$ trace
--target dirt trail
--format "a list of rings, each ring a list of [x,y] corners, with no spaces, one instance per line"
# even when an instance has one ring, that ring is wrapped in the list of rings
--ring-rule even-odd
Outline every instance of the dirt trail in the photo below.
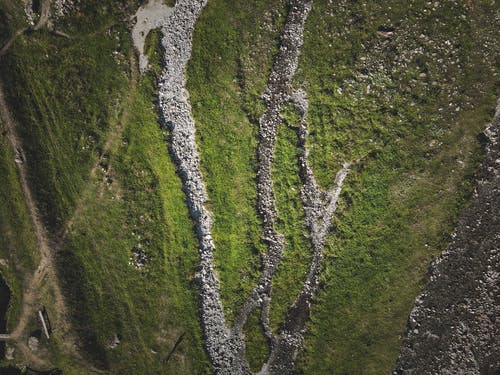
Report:
[[[60,325],[67,311],[62,294],[57,281],[56,273],[54,268],[53,249],[48,236],[47,231],[39,215],[31,189],[28,182],[26,163],[16,163],[19,173],[19,178],[25,198],[26,205],[30,214],[38,244],[40,253],[40,262],[35,272],[28,281],[23,292],[23,299],[21,309],[21,314],[17,325],[11,334],[11,341],[15,342],[28,359],[38,365],[45,362],[35,358],[29,350],[25,350],[25,344],[28,335],[27,328],[28,324],[36,315],[36,310],[40,308],[40,302],[39,295],[41,286],[44,279],[49,280],[54,297],[55,308],[54,309],[57,313],[58,328],[61,332],[65,332],[69,324]],[[16,126],[6,103],[2,85],[0,82],[0,114],[7,131],[7,136],[14,152],[22,153],[22,146],[16,131]]]
[[[135,67],[136,63],[134,54],[132,51],[130,55],[131,75],[129,91],[120,120],[109,132],[101,154],[89,174],[89,181],[72,216],[65,226],[62,237],[55,242],[50,241],[48,233],[39,215],[34,197],[28,182],[28,171],[25,163],[16,163],[19,173],[19,177],[28,210],[32,221],[40,252],[40,262],[34,274],[27,280],[23,291],[21,313],[18,323],[9,336],[8,341],[15,345],[22,354],[26,365],[33,368],[46,369],[50,367],[49,363],[35,355],[27,346],[28,334],[27,329],[30,322],[36,318],[36,311],[41,308],[40,296],[44,281],[47,281],[54,298],[54,304],[53,308],[56,313],[54,320],[58,334],[62,336],[67,352],[81,360],[80,356],[76,351],[76,336],[73,335],[66,304],[57,279],[54,255],[63,243],[64,237],[71,228],[76,218],[80,215],[85,199],[89,195],[91,182],[96,175],[97,169],[107,153],[114,148],[119,141],[123,130],[123,125],[127,122],[130,115],[130,105],[136,90],[137,76]],[[8,139],[15,153],[23,156],[22,145],[16,131],[17,127],[6,102],[3,88],[0,81],[0,115],[7,132]],[[37,23],[32,29],[39,30],[47,25],[50,19],[50,0],[43,0],[42,4],[41,15]],[[17,38],[30,28],[23,28],[16,31],[13,35],[0,50],[0,57],[6,54]],[[92,368],[93,373],[99,371]]]
[[[49,288],[54,298],[53,309],[56,314],[53,321],[57,322],[56,332],[64,338],[63,342],[69,353],[73,353],[77,358],[81,357],[75,352],[76,342],[76,337],[71,333],[72,329],[67,316],[68,311],[57,278],[54,256],[57,247],[49,238],[48,232],[40,217],[33,194],[28,182],[28,174],[27,167],[21,156],[21,163],[16,163],[19,174],[19,179],[33,226],[39,249],[40,260],[37,268],[34,273],[25,283],[22,298],[21,313],[17,325],[10,334],[9,341],[15,344],[22,354],[28,366],[38,368],[46,368],[49,364],[32,353],[26,344],[29,335],[27,331],[28,325],[36,316],[36,311],[41,308],[40,296],[43,282],[48,281]],[[17,155],[24,155],[22,144],[17,134],[17,127],[6,102],[2,82],[0,82],[0,116],[7,132],[7,137],[12,148]],[[42,5],[42,14],[34,30],[38,30],[46,25],[50,17],[50,0],[43,0]],[[0,57],[6,54],[16,39],[29,28],[24,28],[16,31],[12,37],[0,50]]]

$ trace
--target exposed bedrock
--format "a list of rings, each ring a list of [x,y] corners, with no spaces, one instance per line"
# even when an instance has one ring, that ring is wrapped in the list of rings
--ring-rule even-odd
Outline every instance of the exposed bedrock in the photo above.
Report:
[[[452,240],[446,251],[433,262],[430,272],[431,279],[424,293],[417,298],[413,309],[408,319],[407,336],[402,347],[394,374],[408,375],[415,374],[497,374],[500,369],[500,332],[498,322],[500,314],[500,286],[499,279],[500,249],[500,102],[494,119],[481,136],[485,144],[486,156],[479,172],[477,186],[470,204],[465,210],[452,236]]]
[[[173,8],[164,4],[162,0],[149,0],[138,9],[134,16],[137,20],[132,29],[132,39],[139,56],[139,69],[142,74],[148,69],[148,58],[144,51],[145,41],[150,31],[159,28],[165,23],[173,9]]]

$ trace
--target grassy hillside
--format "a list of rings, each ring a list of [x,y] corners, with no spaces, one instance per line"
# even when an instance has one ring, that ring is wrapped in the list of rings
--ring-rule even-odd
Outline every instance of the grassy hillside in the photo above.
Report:
[[[486,78],[499,73],[493,57],[499,47],[494,37],[493,6],[485,3],[469,9],[463,2],[430,3],[417,1],[406,4],[391,2],[380,5],[375,2],[353,3],[333,7],[327,1],[317,1],[309,18],[298,82],[305,84],[310,99],[311,157],[314,171],[323,186],[329,186],[341,161],[365,157],[349,179],[329,243],[323,279],[323,290],[314,307],[306,349],[300,360],[300,373],[373,374],[389,373],[394,365],[407,317],[415,297],[424,285],[429,260],[445,247],[457,216],[471,191],[473,173],[482,153],[476,136],[491,118],[498,92],[498,80]]]
[[[471,191],[471,181],[481,153],[476,136],[490,118],[498,92],[496,82],[488,78],[496,71],[494,56],[499,47],[494,41],[493,10],[485,3],[469,9],[464,3],[449,2],[439,5],[418,1],[410,3],[344,2],[338,4],[317,0],[307,23],[305,41],[296,86],[306,88],[311,106],[309,119],[311,162],[319,182],[325,188],[331,187],[342,160],[362,159],[349,178],[327,247],[322,290],[315,305],[305,352],[300,359],[299,373],[320,374],[389,373],[394,365],[402,332],[414,298],[422,288],[430,259],[444,248],[456,217]],[[255,136],[261,111],[258,97],[263,91],[262,81],[251,81],[255,73],[269,71],[269,60],[257,70],[236,69],[235,56],[246,63],[246,38],[241,37],[239,47],[234,47],[231,15],[227,16],[225,1],[212,1],[195,32],[195,47],[188,78],[212,210],[216,217],[214,235],[222,261],[219,266],[224,302],[230,315],[243,299],[242,292],[251,289],[255,263],[250,251],[255,246],[247,240],[259,233],[259,222],[249,221],[248,198],[255,195],[255,182],[249,172],[255,173]],[[296,116],[287,112],[279,135],[273,172],[280,220],[279,229],[287,238],[285,258],[277,273],[274,286],[271,319],[275,330],[298,290],[308,263],[309,245],[300,201],[297,156]],[[250,364],[257,370],[265,358],[267,345],[253,316],[246,329]],[[273,54],[276,40],[249,57],[254,61]],[[246,11],[251,20],[254,12]],[[240,30],[247,30],[243,21]]]
[[[82,188],[96,153],[101,147],[109,124],[116,119],[119,109],[119,99],[123,94],[126,87],[125,62],[119,60],[120,56],[127,56],[127,38],[122,25],[113,27],[116,15],[94,16],[94,28],[87,26],[74,32],[70,39],[54,36],[45,31],[26,33],[17,40],[7,55],[2,58],[0,73],[11,107],[20,126],[18,133],[23,138],[25,153],[30,165],[30,181],[39,203],[40,212],[49,226],[55,230],[59,230],[74,208],[76,198]],[[84,23],[78,17],[73,23]],[[113,57],[112,51],[118,51],[117,58]],[[66,31],[71,34],[72,29]]]
[[[181,187],[163,141],[164,136],[157,125],[157,117],[151,108],[154,104],[152,93],[153,79],[149,78],[139,84],[131,102],[130,115],[116,149],[109,152],[109,157],[101,162],[99,172],[83,198],[81,211],[73,223],[61,261],[68,289],[77,292],[70,296],[73,304],[79,307],[75,317],[93,352],[100,347],[100,359],[109,365],[114,373],[154,373],[165,368],[175,369],[185,373],[200,372],[206,366],[201,346],[196,305],[196,289],[192,280],[197,262],[196,242],[191,221],[188,216]],[[166,366],[164,362],[177,339],[185,333],[184,341]],[[122,342],[113,351],[108,348],[116,333]],[[141,258],[147,264],[142,267]]]
[[[262,111],[259,97],[264,88],[271,67],[273,51],[276,47],[280,21],[279,12],[284,10],[281,1],[216,1],[208,4],[197,25],[194,36],[192,59],[188,67],[188,89],[190,93],[194,117],[197,123],[197,136],[201,157],[201,163],[210,199],[210,208],[214,215],[214,227],[213,234],[217,251],[215,256],[222,287],[222,298],[230,321],[255,283],[260,263],[259,253],[263,250],[259,240],[261,230],[260,221],[256,211],[256,187],[255,182],[256,166],[257,128],[255,124]]]
[[[473,175],[482,154],[476,137],[490,118],[498,94],[498,24],[493,3],[402,1],[315,1],[306,25],[304,44],[294,86],[305,90],[309,101],[310,161],[321,187],[330,188],[342,161],[361,159],[347,179],[326,248],[320,293],[314,304],[305,347],[297,362],[297,374],[383,374],[392,371],[409,310],[425,282],[427,267],[433,256],[444,249],[457,217],[472,191]],[[160,32],[150,33],[146,48],[153,69],[144,76],[138,74],[130,39],[130,16],[141,2],[84,0],[78,11],[55,21],[55,28],[69,34],[69,39],[45,29],[23,33],[0,61],[0,78],[22,140],[30,182],[41,215],[55,245],[59,275],[84,357],[94,366],[113,374],[209,374],[210,367],[202,345],[195,272],[198,265],[198,245],[177,172],[168,150],[169,133],[159,126],[155,84],[161,69]],[[278,37],[287,12],[284,0],[210,0],[195,27],[192,56],[187,69],[187,84],[194,115],[203,174],[214,218],[215,264],[221,283],[221,294],[228,321],[232,321],[259,276],[264,245],[260,240],[262,225],[256,209],[257,125],[264,108],[261,99],[278,45]],[[310,243],[301,202],[298,160],[297,115],[286,107],[278,135],[273,173],[279,219],[276,229],[286,236],[285,257],[274,278],[270,322],[276,332],[300,287],[310,259]],[[4,133],[0,134],[0,270],[13,292],[8,326],[16,325],[24,279],[37,265],[38,251],[14,161],[14,153]],[[259,370],[270,350],[255,313],[245,327],[248,359],[253,370]],[[22,9],[15,1],[0,0],[0,46],[19,28],[26,26]],[[40,343],[53,364],[69,374],[82,372],[57,338]],[[49,294],[42,299],[50,306]]]
[[[9,329],[14,326],[18,316],[21,296],[22,286],[25,281],[25,275],[29,275],[35,268],[38,257],[36,239],[34,235],[31,220],[25,204],[23,192],[19,180],[19,176],[15,167],[15,156],[11,149],[10,144],[3,130],[0,139],[0,174],[2,178],[2,189],[0,189],[0,257],[1,261],[0,268],[1,276],[5,278],[12,294],[7,319]]]
[[[150,59],[156,62],[155,69],[145,77],[139,77],[132,54],[127,27],[129,12],[137,6],[131,2],[109,6],[100,2],[84,2],[79,13],[60,20],[55,26],[70,35],[70,39],[54,35],[45,30],[23,34],[2,59],[0,74],[12,110],[18,123],[29,170],[30,183],[38,201],[39,210],[56,245],[59,274],[84,355],[93,365],[114,374],[156,373],[165,370],[184,373],[207,373],[208,365],[202,347],[197,312],[196,287],[192,280],[197,262],[197,246],[191,221],[188,216],[180,183],[169,155],[167,144],[168,135],[160,130],[155,102],[156,79],[160,54],[158,34],[151,35],[148,41]],[[14,186],[5,192],[8,204],[2,206],[2,234],[4,227],[22,219],[22,194],[17,192],[16,175],[7,143],[5,149],[10,170],[5,174]],[[41,343],[50,350],[52,363],[71,374],[79,371],[55,340]],[[13,237],[17,242],[26,237],[26,245],[36,256],[36,244],[29,244],[30,234],[19,224]],[[13,287],[15,299],[19,298],[21,289]],[[175,352],[171,352],[179,339]]]
[[[232,320],[254,286],[260,270],[260,253],[266,249],[260,242],[262,226],[256,210],[257,132],[258,119],[264,110],[259,98],[264,89],[271,67],[273,55],[278,45],[278,34],[284,18],[284,3],[278,0],[268,1],[238,1],[216,0],[209,2],[198,22],[194,35],[192,57],[188,65],[187,84],[197,126],[197,140],[200,151],[201,165],[210,200],[209,207],[214,217],[213,235],[216,247],[215,262],[221,284],[221,295],[228,321]],[[257,319],[251,319],[246,327],[249,362],[257,369],[265,358],[267,344]]]

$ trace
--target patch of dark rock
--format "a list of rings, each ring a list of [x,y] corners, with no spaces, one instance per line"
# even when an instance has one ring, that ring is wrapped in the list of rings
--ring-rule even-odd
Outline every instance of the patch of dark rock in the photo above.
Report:
[[[39,14],[41,11],[41,0],[33,0],[32,3],[32,11],[37,14]]]
[[[0,374],[5,375],[21,375],[22,373],[20,369],[16,367],[12,366],[7,366],[9,367],[0,367]]]
[[[0,273],[0,333],[4,333],[6,330],[7,321],[6,320],[6,314],[10,300],[11,296],[10,290]],[[0,342],[0,361],[5,357],[5,342]]]
[[[498,266],[500,259],[500,170],[498,161],[500,156],[500,103],[493,122],[480,137],[486,152],[485,159],[477,176],[477,185],[469,206],[464,211],[451,238],[448,248],[432,263],[430,271],[430,281],[424,293],[418,297],[408,320],[407,336],[401,349],[395,373],[405,375],[423,373],[448,375],[461,373],[466,374],[500,374],[500,350],[498,338],[500,333],[496,318],[500,313],[498,298],[500,294]]]

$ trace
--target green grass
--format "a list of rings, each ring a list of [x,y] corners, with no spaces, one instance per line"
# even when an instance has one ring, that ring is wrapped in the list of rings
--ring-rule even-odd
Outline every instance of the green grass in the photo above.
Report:
[[[101,178],[93,183],[89,197],[84,202],[84,210],[75,224],[76,231],[68,239],[65,256],[61,259],[66,269],[70,259],[74,263],[66,275],[68,290],[78,290],[72,303],[75,308],[75,318],[82,333],[90,327],[87,343],[112,373],[123,374],[172,372],[189,373],[207,373],[208,365],[202,346],[198,317],[196,288],[193,279],[195,269],[198,264],[197,243],[192,222],[189,217],[181,184],[169,155],[166,141],[169,135],[160,131],[155,104],[155,77],[150,75],[140,82],[129,109],[130,113],[119,147],[104,163],[113,182],[109,185]],[[148,267],[138,270],[129,264],[133,249],[140,247],[148,257]],[[185,333],[185,338],[166,365],[164,361],[180,335]],[[112,350],[107,347],[116,332],[123,340],[118,347]],[[156,33],[149,45],[151,53],[158,37]]]
[[[395,360],[404,323],[415,296],[420,289],[431,257],[443,249],[454,221],[470,190],[470,180],[480,152],[475,136],[488,118],[487,110],[493,103],[494,87],[484,81],[492,64],[480,59],[474,40],[479,38],[479,21],[462,21],[463,7],[439,8],[436,13],[446,21],[439,26],[424,11],[427,4],[416,2],[410,5],[393,2],[390,11],[376,2],[356,3],[328,8],[326,1],[316,1],[306,27],[305,42],[296,84],[305,87],[311,103],[309,116],[311,163],[320,185],[326,188],[331,187],[342,160],[364,159],[350,174],[326,252],[322,292],[313,310],[313,322],[299,370],[308,373],[389,373]],[[196,120],[203,166],[215,219],[214,234],[222,262],[218,264],[224,304],[230,317],[250,285],[240,272],[252,263],[252,258],[242,245],[244,232],[260,232],[242,221],[242,214],[252,213],[246,198],[256,189],[249,173],[255,173],[255,130],[262,108],[258,98],[264,87],[264,75],[258,85],[251,83],[252,71],[238,71],[235,61],[246,42],[244,38],[235,46],[231,22],[222,2],[212,2],[198,25],[188,80]],[[272,324],[275,330],[300,288],[299,282],[308,266],[309,248],[299,196],[296,135],[293,128],[281,126],[273,172],[280,220],[277,229],[286,235],[285,258],[276,275],[271,312]],[[421,25],[422,33],[435,36],[435,44],[424,42],[423,48],[437,55],[433,60],[420,55],[411,56],[408,68],[393,68],[391,62],[398,54],[420,46],[416,29],[382,52],[377,52],[378,29],[394,28],[397,35],[403,19]],[[254,318],[245,329],[250,363],[253,369],[259,369],[268,347]],[[435,62],[447,52],[438,50],[448,35],[456,35],[465,50],[457,49],[462,66]],[[448,109],[448,94],[462,109],[458,115]],[[293,126],[297,116],[285,110],[286,123]],[[233,135],[231,124],[240,117],[237,136]],[[239,114],[242,106],[238,100],[244,99],[247,120]],[[230,184],[248,173],[243,186]],[[240,159],[249,171],[233,167]],[[253,132],[242,133],[249,119]],[[459,159],[464,167],[449,168]],[[249,60],[259,60],[259,54],[250,54]],[[488,9],[478,9],[478,14],[488,14]],[[383,70],[376,66],[381,63],[390,68]]]
[[[284,257],[277,271],[273,281],[270,321],[272,327],[276,332],[280,324],[284,321],[286,312],[300,292],[310,264],[312,252],[308,230],[304,222],[305,218],[302,203],[300,196],[301,184],[298,162],[298,155],[300,151],[296,128],[290,127],[298,124],[293,122],[289,126],[281,125],[279,130],[276,144],[275,161],[273,166],[272,175],[276,197],[276,206],[279,219],[275,230],[285,235]]]
[[[201,345],[197,314],[195,289],[192,279],[197,262],[197,244],[185,205],[180,183],[168,154],[156,117],[152,111],[151,83],[144,83],[131,108],[133,113],[123,135],[126,144],[122,144],[116,156],[111,156],[112,183],[108,188],[104,182],[99,182],[85,204],[85,210],[74,224],[79,229],[68,239],[67,256],[62,258],[67,268],[69,259],[73,258],[76,264],[68,270],[67,278],[71,283],[71,289],[81,288],[73,305],[78,307],[76,319],[84,332],[86,322],[97,336],[90,342],[102,348],[104,357],[111,367],[113,373],[155,373],[163,368],[162,361],[179,336],[185,332],[187,337],[169,365],[171,369],[181,368],[183,373],[198,372],[205,366]],[[148,265],[144,270],[138,270],[128,264],[133,248],[141,247],[149,258]],[[122,342],[115,350],[104,350],[116,332],[122,337]],[[104,189],[103,198],[95,200],[100,194],[99,189]],[[74,273],[80,268],[81,274]],[[151,349],[159,353],[152,354]]]
[[[23,284],[25,280],[25,275],[30,275],[35,268],[38,260],[37,244],[32,225],[31,219],[25,203],[24,196],[19,180],[18,172],[14,161],[15,157],[8,139],[3,130],[0,136],[0,174],[2,178],[2,187],[0,191],[0,258],[2,262],[0,269],[0,277],[4,278],[11,292],[11,298],[7,316],[8,329],[12,329],[17,323],[21,301]],[[0,126],[5,126],[0,122]]]
[[[282,6],[280,1],[265,2],[225,1],[210,1],[197,24],[194,36],[192,57],[188,67],[188,87],[197,127],[197,139],[199,144],[202,168],[210,200],[209,207],[214,216],[213,235],[216,247],[215,261],[221,282],[221,296],[230,322],[254,285],[260,269],[260,252],[264,249],[260,243],[261,223],[256,211],[256,173],[257,121],[263,109],[259,98],[263,90],[270,70],[272,54],[276,46],[277,29],[275,15]]]
[[[437,12],[444,25],[435,26],[434,18],[424,15],[425,2],[416,2],[409,6],[394,2],[388,15],[383,14],[390,8],[374,3],[350,4],[350,8],[328,9],[326,2],[317,1],[309,18],[298,82],[305,82],[311,106],[309,119],[311,135],[309,142],[313,169],[322,187],[330,187],[341,160],[365,159],[352,172],[348,179],[325,253],[322,290],[313,308],[309,336],[299,362],[298,373],[319,374],[388,374],[394,366],[407,317],[415,297],[423,287],[430,259],[445,247],[454,222],[470,193],[473,174],[481,153],[476,136],[490,119],[499,87],[485,78],[494,70],[494,62],[479,58],[480,20],[489,15],[488,9],[478,9],[468,22],[459,17],[464,11],[461,6],[442,8]],[[397,49],[410,50],[420,34],[435,35],[436,43],[423,42],[424,54],[415,56],[406,69],[391,63],[398,55]],[[445,53],[439,50],[440,39],[452,37],[464,47],[455,52],[462,65],[436,62]],[[402,38],[379,53],[374,47],[379,25],[395,25],[394,38]],[[411,26],[405,29],[398,20],[403,16]],[[377,69],[370,63],[390,66],[388,70]],[[425,57],[436,52],[434,60]],[[371,76],[367,81],[361,75]]]
[[[264,333],[260,319],[260,310],[256,309],[249,315],[248,320],[244,329],[246,345],[246,355],[251,371],[257,372],[262,368],[262,364],[265,363],[270,353],[270,349],[268,344],[268,340]]]
[[[379,162],[368,163],[352,180],[344,195],[343,207],[334,222],[335,231],[326,250],[327,259],[323,276],[324,290],[314,307],[311,331],[301,363],[304,373],[375,374],[389,372],[394,365],[407,316],[415,298],[423,284],[428,264],[432,256],[445,247],[454,220],[464,202],[464,194],[470,191],[470,184],[461,185],[461,181],[469,179],[476,159],[469,160],[467,169],[450,176],[449,164],[441,163],[443,154],[436,158],[436,164],[416,175],[397,176],[397,171],[388,168]],[[475,140],[470,134],[452,147],[469,147]],[[475,156],[479,152],[475,144]],[[456,132],[464,131],[463,127]]]
[[[493,5],[482,2],[471,11],[450,3],[437,9],[433,17],[428,2],[350,2],[329,6],[326,0],[316,0],[306,26],[305,42],[295,85],[305,88],[310,102],[309,116],[311,163],[321,187],[330,188],[342,161],[363,158],[348,177],[325,252],[321,291],[313,307],[309,333],[296,372],[312,374],[388,374],[394,365],[405,321],[416,294],[422,289],[429,260],[445,247],[453,223],[471,192],[472,175],[481,153],[475,136],[492,117],[491,109],[498,94],[498,83],[494,81],[496,41]],[[75,220],[58,256],[60,273],[74,321],[90,358],[113,374],[186,373],[210,373],[202,346],[194,271],[198,265],[197,242],[179,179],[168,153],[168,132],[159,129],[154,82],[160,70],[159,32],[152,33],[145,45],[154,69],[137,83],[136,91],[130,89],[129,43],[126,19],[139,2],[113,2],[105,6],[98,0],[84,1],[80,12],[57,22],[56,27],[73,36],[68,40],[43,31],[28,33],[19,38],[0,64],[0,74],[25,147],[30,183],[52,236],[58,238],[70,217]],[[256,211],[256,156],[258,120],[264,109],[260,97],[265,87],[285,12],[283,1],[210,0],[196,26],[187,77],[202,165],[214,219],[215,260],[228,321],[232,319],[259,277],[262,225]],[[298,292],[309,263],[310,246],[303,220],[297,160],[296,114],[285,108],[285,122],[279,130],[273,174],[279,218],[276,229],[286,237],[285,257],[276,275],[272,293],[271,323],[275,331]],[[1,135],[0,175],[5,176],[0,198],[0,258],[9,260],[9,267],[0,269],[14,293],[8,324],[14,323],[24,274],[32,270],[37,260],[36,243],[6,137]],[[248,359],[252,368],[259,370],[269,351],[255,312],[245,327]],[[7,0],[0,0],[0,40],[24,23],[21,11]],[[57,340],[49,346],[54,363],[70,373],[78,371]],[[104,157],[94,177],[89,175],[108,137],[121,128],[124,132]],[[147,268],[139,270],[128,263],[138,245],[149,259]],[[426,52],[408,56],[407,67],[395,62],[404,54],[420,48]],[[166,356],[182,333],[186,337],[166,365]],[[381,48],[379,30],[394,29],[394,33]],[[114,350],[107,347],[116,333],[122,341]],[[447,38],[455,49],[443,51]]]
[[[252,289],[260,273],[260,254],[266,249],[260,241],[262,226],[256,211],[256,156],[258,121],[264,109],[260,99],[270,72],[273,56],[276,50],[278,33],[283,22],[284,3],[280,0],[251,2],[215,0],[208,3],[197,24],[194,35],[192,57],[188,65],[187,84],[197,128],[197,139],[200,151],[202,169],[210,200],[209,207],[214,217],[213,235],[216,247],[215,261],[221,284],[221,295],[228,321],[231,322]],[[248,360],[255,370],[259,369],[268,352],[267,343],[255,313],[245,327]]]
[[[116,4],[109,7],[93,2],[85,2],[79,13],[65,19],[57,26],[71,35],[72,39],[57,38],[45,32],[29,33],[18,39],[1,64],[0,71],[25,149],[30,182],[51,235],[62,244],[57,258],[60,277],[70,310],[86,359],[113,374],[150,374],[163,372],[208,373],[208,364],[202,346],[197,304],[197,290],[193,277],[198,262],[197,243],[192,222],[189,217],[184,194],[167,146],[168,135],[159,129],[156,102],[156,79],[160,54],[157,32],[148,39],[147,48],[154,66],[152,73],[138,81],[135,92],[129,86],[130,67],[128,56],[131,48],[124,22],[127,9]],[[63,343],[56,338],[47,344],[52,362],[69,373],[81,373],[81,368],[64,352]],[[129,264],[134,249],[141,247],[148,259],[148,266],[140,270]],[[90,174],[107,139],[117,133],[123,127],[123,133],[103,156],[94,175]],[[19,202],[9,197],[11,206],[2,206],[1,219],[18,220],[14,212],[3,213],[3,208],[22,213]],[[185,338],[167,362],[167,356],[182,333]],[[108,348],[116,333],[122,342],[114,349]],[[66,237],[60,240],[70,218],[73,222]],[[19,233],[19,238],[30,238],[28,234]],[[11,182],[18,176],[6,174]]]
[[[0,0],[0,49],[6,43],[17,29],[23,28],[27,26],[26,18],[23,7],[15,0]]]
[[[104,15],[93,18],[89,15],[87,22],[94,22],[93,34],[81,33],[72,35],[71,39],[56,37],[42,31],[25,34],[17,40],[7,55],[3,57],[0,69],[0,76],[4,84],[9,103],[19,125],[18,132],[22,139],[29,164],[29,180],[38,201],[40,213],[51,229],[58,230],[71,213],[78,195],[84,184],[89,169],[95,158],[95,153],[101,146],[108,126],[118,115],[119,99],[124,92],[126,79],[124,58],[128,53],[128,43],[123,38],[123,26],[112,28],[108,25],[115,19]],[[119,51],[117,57],[113,57],[112,51]]]

